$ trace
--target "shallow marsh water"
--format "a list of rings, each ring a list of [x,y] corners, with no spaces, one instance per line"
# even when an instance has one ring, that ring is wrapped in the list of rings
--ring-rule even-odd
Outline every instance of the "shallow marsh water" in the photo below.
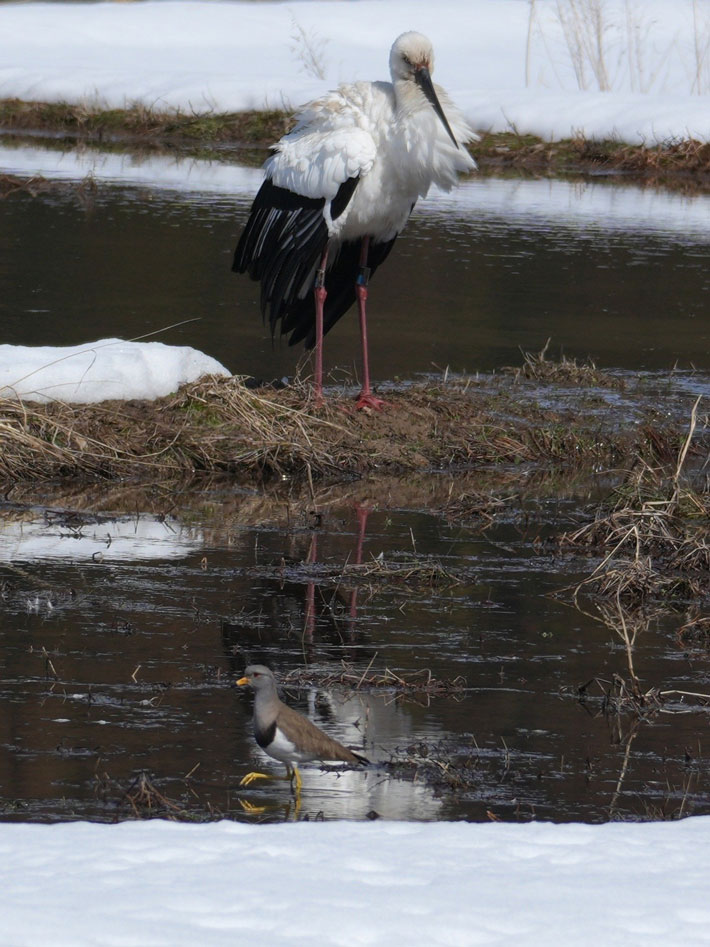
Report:
[[[602,714],[601,694],[628,669],[625,649],[614,630],[551,594],[587,575],[596,562],[559,553],[544,540],[577,522],[581,507],[606,495],[615,477],[531,489],[492,524],[452,522],[441,513],[448,495],[481,487],[482,473],[454,479],[432,474],[405,485],[375,482],[325,490],[306,500],[288,485],[262,490],[223,484],[179,493],[158,487],[134,501],[117,488],[77,495],[48,491],[37,508],[8,501],[0,511],[0,627],[3,637],[0,751],[1,817],[11,819],[116,818],[134,814],[125,792],[143,770],[164,795],[202,817],[212,812],[248,819],[238,800],[275,806],[264,817],[281,818],[290,793],[282,782],[239,791],[239,777],[262,762],[250,734],[250,698],[230,685],[247,661],[266,661],[282,675],[305,667],[317,677],[348,662],[355,674],[430,671],[437,681],[466,681],[452,694],[398,698],[393,689],[293,686],[288,697],[343,741],[362,748],[376,764],[364,774],[305,769],[302,815],[357,818],[532,818],[598,820],[710,811],[706,738],[708,711],[678,701],[650,719]],[[620,370],[668,371],[675,364],[710,369],[707,246],[710,229],[707,198],[687,199],[612,185],[477,180],[453,197],[424,203],[371,289],[374,374],[381,381],[444,369],[489,370],[520,361],[518,348],[539,349],[549,335],[566,353]],[[296,358],[285,345],[274,348],[260,323],[254,287],[229,273],[231,251],[260,176],[220,166],[146,166],[126,160],[104,176],[121,184],[40,195],[15,194],[3,203],[0,310],[4,342],[65,344],[114,335],[135,337],[185,319],[201,320],[163,333],[161,340],[196,345],[238,372],[267,378],[293,374]],[[685,646],[677,636],[683,614],[649,618],[638,636],[634,666],[645,687],[709,692],[709,650]],[[439,582],[338,576],[359,557],[365,562],[434,564]],[[348,316],[327,339],[329,366],[352,367],[356,322]],[[661,377],[661,384],[680,389],[689,406],[707,387],[706,376]]]
[[[434,195],[419,205],[386,264],[373,278],[370,295],[372,366],[374,379],[410,378],[436,370],[487,371],[520,361],[520,348],[538,351],[551,336],[553,349],[580,358],[592,357],[605,368],[669,370],[673,367],[710,369],[710,331],[704,318],[710,299],[710,196],[691,198],[609,182],[524,181],[475,177],[450,195]],[[303,352],[277,340],[275,347],[260,320],[257,286],[230,272],[232,253],[262,172],[206,162],[131,158],[86,151],[80,155],[0,147],[0,170],[40,171],[52,178],[90,178],[100,186],[38,195],[14,194],[3,202],[0,266],[4,289],[0,302],[4,341],[19,344],[72,344],[100,337],[135,337],[156,331],[161,341],[192,345],[221,360],[232,372],[270,379],[293,374]],[[349,313],[326,338],[326,364],[337,376],[358,370],[357,320]],[[167,330],[183,320],[198,320]]]
[[[375,812],[387,818],[544,818],[593,821],[708,810],[707,709],[686,707],[679,697],[649,719],[602,713],[601,695],[616,675],[628,676],[626,652],[615,631],[551,594],[589,573],[588,560],[561,555],[543,539],[575,522],[579,504],[604,493],[604,483],[510,504],[500,524],[464,526],[424,510],[455,487],[444,477],[398,488],[373,482],[295,502],[286,487],[261,494],[222,487],[190,496],[180,517],[124,517],[117,521],[59,514],[33,517],[5,508],[2,519],[3,724],[0,739],[0,778],[4,819],[129,818],[133,811],[124,794],[142,770],[165,796],[202,818],[211,812],[247,819],[239,800],[275,807],[265,818],[281,818],[290,797],[286,783],[275,782],[240,791],[240,776],[265,764],[251,737],[249,697],[233,687],[234,678],[250,660],[269,662],[282,676],[297,670],[340,673],[344,661],[354,675],[419,672],[459,687],[450,694],[398,696],[394,688],[291,686],[288,699],[344,741],[365,751],[375,764],[367,773],[332,773],[305,767],[302,816],[362,818]],[[683,614],[648,621],[637,642],[634,665],[644,687],[707,692],[710,686],[708,649],[684,646],[676,636]],[[364,563],[435,564],[441,580],[341,576],[359,555]],[[587,685],[588,699],[578,699],[579,685]]]

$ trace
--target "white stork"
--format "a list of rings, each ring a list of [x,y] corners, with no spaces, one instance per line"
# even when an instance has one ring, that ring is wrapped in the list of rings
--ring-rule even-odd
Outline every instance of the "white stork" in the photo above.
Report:
[[[432,84],[433,50],[429,39],[416,32],[405,32],[395,40],[390,53],[391,83],[362,81],[342,86],[304,108],[295,127],[274,146],[265,166],[265,179],[254,201],[248,221],[236,249],[233,270],[261,283],[261,316],[268,314],[272,336],[280,320],[282,334],[290,333],[290,346],[304,339],[308,348],[315,346],[315,396],[318,404],[322,399],[322,339],[337,321],[358,299],[362,345],[362,388],[356,406],[380,409],[384,403],[371,392],[367,344],[366,303],[369,277],[387,256],[419,197],[424,197],[433,183],[447,192],[457,183],[458,173],[475,170],[476,164],[462,144],[478,138],[442,88]]]

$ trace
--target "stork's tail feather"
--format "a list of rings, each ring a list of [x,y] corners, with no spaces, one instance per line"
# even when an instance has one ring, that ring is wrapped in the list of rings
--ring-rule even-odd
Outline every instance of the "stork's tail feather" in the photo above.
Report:
[[[325,199],[307,198],[274,184],[271,178],[266,178],[255,198],[249,218],[236,248],[232,268],[236,273],[247,273],[251,279],[261,283],[261,318],[267,318],[273,335],[279,322],[281,334],[290,334],[289,346],[305,340],[307,349],[315,344],[315,308],[312,290],[315,272],[329,240],[328,227],[324,213]],[[346,243],[334,250],[328,262],[325,286],[327,294],[324,313],[325,335],[356,301],[355,284],[359,270],[360,244],[358,240]],[[334,221],[345,211],[357,187],[359,176],[353,176],[342,183],[330,204],[330,217]],[[371,275],[384,260],[394,244],[394,239],[379,243],[371,242],[368,263]]]
[[[248,221],[237,245],[232,268],[237,273],[247,273],[252,280],[261,282],[261,310],[263,319],[268,315],[271,332],[275,333],[276,325],[300,299],[328,240],[327,226],[323,214],[324,200],[307,198],[275,185],[268,177],[262,185],[254,201]]]

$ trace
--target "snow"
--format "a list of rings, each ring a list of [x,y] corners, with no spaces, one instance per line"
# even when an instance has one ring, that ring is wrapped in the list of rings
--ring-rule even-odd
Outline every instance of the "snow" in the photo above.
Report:
[[[301,105],[346,80],[388,78],[387,55],[393,39],[408,28],[430,35],[437,55],[437,77],[477,128],[498,131],[513,129],[555,139],[581,134],[591,138],[617,137],[636,144],[692,137],[707,141],[710,135],[710,58],[706,54],[710,33],[709,4],[680,0],[604,0],[597,48],[591,23],[571,20],[572,8],[553,0],[427,0],[319,0],[291,3],[151,0],[133,4],[9,3],[0,5],[0,97],[118,107],[139,103],[150,108],[192,112],[227,111]]]
[[[98,402],[110,399],[155,399],[176,391],[181,384],[194,381],[205,375],[230,376],[228,370],[213,358],[189,347],[171,346],[156,342],[128,342],[118,339],[106,339],[95,342],[66,347],[0,345],[0,398],[21,398],[26,401],[43,402],[54,400],[76,403]]]
[[[523,824],[307,823],[258,826],[224,822],[195,826],[156,821],[109,826],[84,823],[0,826],[0,910],[3,946],[22,947],[230,947],[237,943],[263,947],[308,943],[349,947],[399,944],[461,947],[515,943],[519,947],[566,943],[577,945],[701,944],[710,942],[710,909],[707,905],[707,851],[710,844],[710,816],[673,823],[586,825]]]

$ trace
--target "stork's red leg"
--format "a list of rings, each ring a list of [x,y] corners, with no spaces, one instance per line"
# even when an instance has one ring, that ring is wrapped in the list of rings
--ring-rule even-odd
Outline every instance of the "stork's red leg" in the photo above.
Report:
[[[368,286],[370,271],[367,265],[369,246],[369,235],[362,238],[358,276],[356,282],[356,292],[358,303],[362,353],[362,370],[363,380],[362,389],[357,399],[356,408],[361,409],[366,408],[378,410],[385,406],[386,402],[374,396],[371,391],[370,380],[366,312],[366,303],[368,295]]]
[[[315,401],[317,405],[323,404],[323,313],[327,292],[325,288],[325,276],[328,254],[328,247],[326,246],[321,259],[320,265],[316,273],[314,292],[315,298],[315,313],[316,319],[315,330],[315,355],[314,388]]]

